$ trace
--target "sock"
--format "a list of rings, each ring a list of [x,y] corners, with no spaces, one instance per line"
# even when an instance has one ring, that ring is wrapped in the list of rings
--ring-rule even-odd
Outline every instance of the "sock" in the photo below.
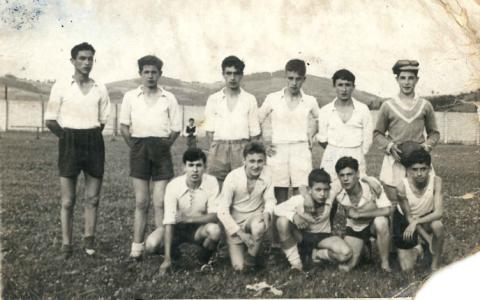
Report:
[[[133,256],[137,256],[141,255],[144,250],[145,246],[145,244],[144,242],[140,243],[137,243],[133,242],[131,248],[131,253]]]
[[[330,261],[332,261],[334,260],[330,257],[328,249],[318,249],[313,251],[316,251],[315,257],[319,259]]]
[[[297,266],[302,264],[298,250],[298,249],[297,245],[295,245],[290,248],[286,249],[282,249],[285,254],[289,262],[292,266]]]

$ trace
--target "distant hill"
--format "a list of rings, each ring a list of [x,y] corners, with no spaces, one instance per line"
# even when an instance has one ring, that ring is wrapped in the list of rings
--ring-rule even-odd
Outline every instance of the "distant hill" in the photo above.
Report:
[[[165,89],[175,94],[180,104],[200,106],[205,105],[208,96],[222,88],[223,82],[206,83],[194,82],[187,82],[167,77],[162,77],[160,83]],[[42,82],[19,78],[8,74],[0,78],[0,100],[4,97],[3,86],[8,85],[8,97],[12,100],[47,100],[53,81]],[[281,89],[285,86],[284,71],[277,71],[272,73],[264,72],[245,75],[242,82],[242,88],[255,95],[261,106],[267,94]],[[456,95],[443,95],[426,97],[433,105],[436,111],[447,111],[476,112],[476,107],[471,102],[480,103],[480,90]],[[323,106],[332,100],[335,96],[330,79],[309,74],[303,87],[306,93],[315,96],[320,106]],[[107,86],[112,102],[120,103],[125,92],[140,86],[139,78],[108,83]],[[355,89],[354,97],[360,101],[367,104],[371,110],[379,108],[384,99],[372,94]]]

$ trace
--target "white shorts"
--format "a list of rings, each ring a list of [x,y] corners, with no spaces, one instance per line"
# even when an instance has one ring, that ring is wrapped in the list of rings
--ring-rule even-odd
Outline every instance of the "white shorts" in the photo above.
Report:
[[[402,179],[406,177],[406,168],[399,162],[394,159],[392,155],[386,155],[385,154],[380,173],[379,178],[384,184],[392,187],[396,187],[401,183]],[[434,175],[435,172],[432,165],[432,171]]]
[[[332,181],[337,178],[335,169],[335,165],[340,158],[345,156],[349,156],[354,158],[358,160],[359,164],[359,168],[360,176],[366,176],[366,164],[364,155],[363,150],[361,146],[353,148],[338,147],[328,144],[323,154],[321,163],[320,167],[324,169],[331,177]]]
[[[308,186],[308,176],[312,169],[312,155],[307,142],[300,142],[302,143],[282,144],[274,144],[276,154],[267,159],[267,165],[271,168],[272,174],[272,182],[275,187],[298,187],[303,185]]]

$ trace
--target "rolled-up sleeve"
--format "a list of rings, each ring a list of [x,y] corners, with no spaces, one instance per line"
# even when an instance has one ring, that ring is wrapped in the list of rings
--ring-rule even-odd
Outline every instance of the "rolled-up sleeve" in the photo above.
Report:
[[[303,203],[299,203],[299,202],[294,200],[297,198],[292,198],[288,200],[275,206],[274,212],[276,216],[281,217],[286,217],[289,221],[293,222],[293,218],[297,211],[297,206],[299,205],[303,205]]]
[[[132,122],[131,117],[131,107],[129,94],[128,93],[124,95],[123,100],[121,106],[120,118],[119,119],[121,124],[128,125],[126,126],[131,126]]]
[[[51,90],[50,95],[45,114],[45,120],[58,120],[61,104],[61,90],[60,85],[57,81],[52,87]]]
[[[168,184],[166,188],[164,200],[164,215],[163,224],[165,225],[169,225],[176,224],[177,205],[177,201],[175,193],[175,186],[172,184]]]
[[[259,123],[258,108],[257,102],[254,96],[252,96],[250,100],[250,105],[248,115],[249,129],[249,133],[250,137],[258,136],[260,133],[260,127]]]
[[[230,176],[227,175],[222,188],[222,192],[219,198],[217,215],[220,222],[224,225],[226,233],[229,235],[235,234],[240,228],[239,226],[233,218],[230,212],[231,205],[232,205],[235,192],[234,179]]]
[[[105,124],[109,121],[108,120],[111,110],[111,104],[109,96],[108,91],[105,86],[102,86],[101,91],[102,89],[102,96],[99,105],[99,121],[101,124]]]

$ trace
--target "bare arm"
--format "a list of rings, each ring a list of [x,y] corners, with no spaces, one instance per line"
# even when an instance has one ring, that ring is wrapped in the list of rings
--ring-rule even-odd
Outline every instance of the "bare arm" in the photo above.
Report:
[[[171,250],[173,235],[173,225],[169,224],[165,225],[164,246],[164,260],[160,267],[160,273],[161,275],[165,274],[167,270],[171,267]]]
[[[60,138],[61,136],[64,132],[64,130],[59,124],[56,120],[46,120],[45,123],[46,127],[55,135]]]
[[[132,142],[130,130],[130,126],[123,124],[120,125],[120,130],[121,134],[123,137],[126,143],[129,148],[132,148]]]

